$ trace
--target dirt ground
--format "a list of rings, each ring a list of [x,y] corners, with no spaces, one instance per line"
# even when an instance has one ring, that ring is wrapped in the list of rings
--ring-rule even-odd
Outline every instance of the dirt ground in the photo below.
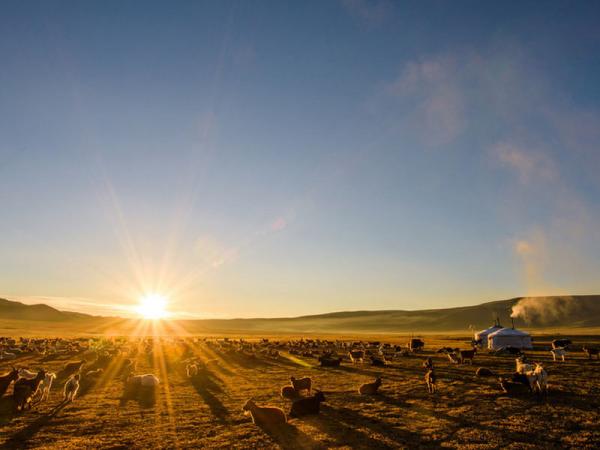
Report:
[[[62,405],[62,380],[54,384],[49,400],[22,414],[12,414],[11,387],[0,401],[0,448],[190,448],[209,447],[232,448],[458,448],[600,448],[600,361],[590,360],[578,349],[582,343],[600,343],[599,336],[574,337],[574,351],[568,354],[566,362],[552,362],[548,349],[551,337],[537,337],[535,350],[528,353],[530,359],[542,362],[549,375],[549,392],[546,398],[529,394],[510,396],[502,393],[495,378],[477,378],[474,373],[478,367],[486,367],[500,375],[514,372],[514,357],[491,356],[484,352],[477,354],[473,365],[454,365],[443,355],[434,352],[442,346],[468,348],[468,338],[423,336],[426,343],[425,351],[419,355],[402,357],[386,367],[344,363],[338,368],[320,368],[316,359],[294,356],[284,352],[277,358],[260,356],[255,359],[237,356],[222,357],[201,343],[194,350],[203,359],[218,359],[208,372],[193,381],[187,378],[179,357],[167,344],[156,349],[153,359],[138,355],[138,373],[155,373],[161,380],[155,406],[148,408],[133,401],[120,408],[119,401],[124,385],[109,369],[100,383],[84,388],[74,403]],[[291,420],[283,430],[267,432],[256,426],[240,407],[252,397],[258,405],[278,406],[289,412],[290,402],[279,397],[279,389],[288,383],[291,375],[312,377],[314,386],[324,392],[326,399],[319,416]],[[59,371],[68,360],[77,360],[78,356],[41,361],[39,357],[26,356],[10,362],[0,362],[0,373],[8,372],[11,364]],[[438,393],[429,394],[424,384],[422,362],[428,355],[433,358],[438,376]],[[356,391],[359,385],[373,380],[378,374],[384,378],[379,395],[362,396]]]

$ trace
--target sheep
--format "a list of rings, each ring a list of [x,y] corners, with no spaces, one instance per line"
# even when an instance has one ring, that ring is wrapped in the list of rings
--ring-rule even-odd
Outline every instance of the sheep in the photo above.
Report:
[[[65,382],[63,392],[63,402],[72,402],[75,398],[79,389],[80,385],[80,378],[81,378],[80,374],[76,374],[72,376]]]
[[[297,390],[291,385],[286,385],[281,388],[280,394],[282,398],[290,399],[293,400],[299,397],[299,394]]]
[[[557,357],[559,357],[561,358],[563,362],[565,362],[566,350],[563,348],[559,347],[551,350],[552,355],[553,357],[553,361],[555,362],[557,361]]]
[[[45,377],[46,373],[42,368],[34,379],[30,380],[24,378],[18,379],[15,383],[13,390],[13,395],[14,411],[24,411],[25,407],[31,408],[31,403],[32,399],[36,394],[40,384]]]
[[[339,367],[341,363],[342,358],[336,358],[329,356],[322,356],[318,358],[318,359],[320,363],[321,367]]]
[[[285,425],[287,422],[287,417],[282,409],[275,407],[260,407],[256,405],[252,399],[251,399],[246,402],[242,408],[243,411],[247,412],[251,415],[253,423],[260,427],[269,428],[274,428]]]
[[[312,385],[312,379],[309,377],[305,377],[300,379],[296,379],[293,375],[290,379],[292,385],[295,390],[299,393],[303,390],[307,390],[307,391],[310,396]]]
[[[516,367],[516,372],[522,374],[534,370],[534,365],[526,362],[526,358],[523,356],[515,359]]]
[[[120,400],[120,405],[122,406],[126,404],[128,400],[139,399],[144,396],[143,394],[147,395],[149,400],[153,401],[152,394],[154,389],[158,386],[160,382],[159,378],[152,374],[136,375],[130,375],[126,380],[123,394]]]
[[[436,390],[436,375],[433,369],[429,370],[428,371],[425,376],[425,382],[429,393],[434,393]]]
[[[11,371],[8,373],[1,376],[0,377],[0,398],[5,393],[12,382],[17,380],[19,377],[19,371],[15,368],[13,367]]]
[[[325,401],[325,396],[321,391],[317,390],[315,394],[311,397],[302,398],[294,401],[292,404],[290,412],[289,417],[295,418],[300,417],[305,415],[309,415],[318,414],[320,410],[320,403]]]
[[[40,384],[38,392],[40,393],[40,397],[39,402],[43,401],[47,399],[49,395],[49,392],[53,383],[54,379],[56,379],[56,374],[51,372],[47,372],[44,378]]]
[[[491,370],[486,368],[481,367],[477,369],[476,374],[477,377],[487,377],[494,376],[494,374]]]
[[[591,360],[594,355],[596,356],[599,361],[600,359],[600,350],[597,348],[592,347],[588,347],[584,345],[582,349],[583,349],[583,352],[589,357],[587,358]]]
[[[382,379],[381,377],[377,377],[374,382],[370,383],[365,383],[360,386],[358,390],[359,393],[363,395],[372,395],[377,394],[377,392],[382,383]]]

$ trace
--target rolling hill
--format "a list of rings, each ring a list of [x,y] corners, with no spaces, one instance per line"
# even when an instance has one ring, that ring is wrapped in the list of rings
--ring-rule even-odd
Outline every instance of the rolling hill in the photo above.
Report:
[[[470,306],[412,311],[396,310],[339,312],[288,318],[217,319],[197,320],[177,320],[175,328],[193,334],[267,334],[288,333],[292,334],[315,333],[349,334],[356,333],[369,333],[468,332],[470,328],[481,329],[491,325],[497,316],[505,326],[511,325],[511,311],[518,311],[520,315],[513,320],[516,326],[536,329],[547,328],[600,328],[600,295],[578,296],[521,297]],[[127,334],[137,326],[137,321],[129,319],[99,317],[73,312],[60,311],[45,304],[31,305],[0,299],[0,331],[24,329],[31,333],[40,333],[44,330],[64,330],[74,333],[80,332],[91,333]]]

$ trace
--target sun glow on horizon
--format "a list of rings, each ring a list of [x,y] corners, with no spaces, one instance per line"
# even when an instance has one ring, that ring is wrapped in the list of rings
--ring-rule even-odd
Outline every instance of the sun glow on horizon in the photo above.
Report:
[[[138,314],[145,319],[154,320],[163,319],[169,317],[170,314],[167,309],[168,301],[165,296],[158,294],[147,294],[139,298],[139,304],[135,309]]]

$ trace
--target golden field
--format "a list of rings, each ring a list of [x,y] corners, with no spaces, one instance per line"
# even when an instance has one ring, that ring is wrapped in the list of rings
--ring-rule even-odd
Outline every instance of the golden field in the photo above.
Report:
[[[565,362],[552,362],[549,347],[552,336],[538,336],[535,340],[536,349],[527,353],[531,360],[542,362],[549,375],[549,391],[546,397],[528,394],[510,396],[502,393],[495,378],[477,378],[474,373],[478,367],[486,367],[498,374],[508,375],[514,371],[514,356],[490,356],[485,351],[478,353],[472,366],[451,364],[446,356],[434,352],[442,346],[469,348],[470,337],[421,335],[427,345],[422,353],[398,358],[385,367],[372,367],[369,363],[353,364],[345,360],[339,368],[321,367],[315,358],[292,355],[282,350],[277,358],[257,353],[253,356],[220,352],[200,340],[191,346],[196,359],[209,361],[208,368],[192,381],[186,376],[181,347],[169,339],[155,340],[152,358],[142,352],[137,357],[137,374],[154,373],[161,379],[154,407],[133,401],[119,408],[124,382],[117,377],[118,357],[112,362],[98,382],[85,386],[73,403],[61,406],[63,378],[55,381],[49,400],[24,413],[12,414],[11,387],[0,402],[0,448],[7,448],[246,448],[533,448],[597,448],[600,444],[600,361],[588,359],[579,349],[582,343],[599,345],[600,336],[573,336],[574,345]],[[276,432],[261,430],[242,412],[242,404],[253,397],[257,404],[277,406],[289,412],[290,402],[281,398],[278,391],[291,377],[311,376],[314,387],[323,391],[326,398],[319,415],[289,420],[287,427]],[[6,373],[12,365],[60,372],[66,362],[82,359],[78,353],[58,356],[25,355],[13,361],[0,361],[0,373]],[[422,362],[428,356],[433,357],[438,378],[438,392],[429,395],[424,384]],[[384,378],[380,393],[371,397],[358,394],[357,389],[362,383],[372,381],[378,374]],[[375,336],[382,342],[406,344],[407,337]],[[289,337],[281,336],[270,338],[284,343]]]

